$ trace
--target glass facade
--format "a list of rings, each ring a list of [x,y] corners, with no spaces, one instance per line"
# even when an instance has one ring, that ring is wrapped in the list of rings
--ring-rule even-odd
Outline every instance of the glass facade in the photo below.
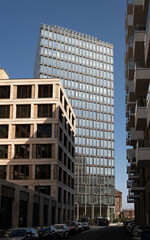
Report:
[[[108,213],[110,208],[114,207],[115,170],[114,141],[114,90],[113,67],[113,45],[102,41],[97,38],[73,31],[56,26],[50,26],[43,24],[41,26],[39,41],[35,60],[34,73],[34,78],[60,78],[64,88],[76,115],[76,132],[75,143],[76,149],[75,184],[75,202],[77,218],[81,218],[84,214],[92,218]]]

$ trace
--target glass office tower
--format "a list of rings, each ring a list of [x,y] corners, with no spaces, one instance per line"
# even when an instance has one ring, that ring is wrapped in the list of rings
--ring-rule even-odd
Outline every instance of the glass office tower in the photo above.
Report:
[[[39,40],[35,59],[34,74],[34,78],[60,78],[72,106],[76,115],[76,136],[75,140],[76,152],[75,181],[75,218],[80,219],[83,217],[88,217],[92,219],[99,216],[109,216],[112,220],[114,212],[114,201],[115,175],[114,142],[114,90],[113,67],[113,45],[109,43],[101,41],[97,38],[84,34],[53,25],[51,26],[41,24]]]

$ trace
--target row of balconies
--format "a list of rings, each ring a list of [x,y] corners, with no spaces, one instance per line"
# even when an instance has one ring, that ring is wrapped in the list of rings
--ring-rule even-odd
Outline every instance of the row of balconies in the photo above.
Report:
[[[126,36],[126,54],[125,59],[126,69],[125,73],[126,81],[126,93],[127,91],[126,102],[127,105],[126,110],[126,115],[127,119],[126,128],[129,132],[126,139],[127,145],[133,146],[133,149],[127,149],[127,158],[128,162],[127,171],[128,175],[127,188],[129,188],[127,199],[127,203],[134,203],[140,196],[140,192],[145,191],[144,183],[140,182],[139,173],[139,168],[143,168],[150,165],[150,141],[144,139],[144,134],[143,130],[149,129],[150,121],[150,109],[148,89],[150,82],[150,32],[149,13],[150,9],[148,8],[149,0],[127,0],[127,15],[125,20]]]
[[[126,63],[130,60],[128,59],[132,59],[135,61],[139,61],[144,65],[147,67],[150,67],[150,19],[150,15],[149,0],[128,0],[127,3],[127,14],[125,19],[126,37],[126,52],[125,63]]]
[[[138,136],[138,138],[137,139],[131,139],[131,135],[129,132],[128,136],[127,141],[131,143],[131,145],[135,146],[136,149],[128,149],[127,152],[127,159],[130,164],[131,165],[127,167],[128,178],[129,176],[130,178],[132,174],[136,168],[137,167],[139,168],[150,167],[150,139],[146,140],[145,141],[144,136],[142,139],[142,135],[143,131],[136,131],[134,134],[135,138]],[[139,137],[138,134],[141,133],[141,137]]]
[[[141,155],[141,151],[143,150],[144,142],[143,141],[139,141],[136,149],[127,149],[127,159],[129,163],[128,162],[127,171],[128,177],[127,184],[127,188],[129,188],[127,199],[127,202],[130,203],[134,203],[136,199],[140,197],[140,192],[145,191],[145,189],[144,182],[141,182],[139,175],[138,168],[141,167],[147,166],[147,162],[145,162],[145,152],[144,154],[142,153]],[[150,163],[150,158],[149,161]]]

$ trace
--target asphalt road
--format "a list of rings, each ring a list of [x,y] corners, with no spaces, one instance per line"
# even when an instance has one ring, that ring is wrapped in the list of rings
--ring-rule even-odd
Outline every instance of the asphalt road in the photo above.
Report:
[[[128,240],[128,237],[124,230],[122,226],[116,226],[102,227],[94,226],[88,231],[84,231],[84,232],[69,236],[68,240]]]

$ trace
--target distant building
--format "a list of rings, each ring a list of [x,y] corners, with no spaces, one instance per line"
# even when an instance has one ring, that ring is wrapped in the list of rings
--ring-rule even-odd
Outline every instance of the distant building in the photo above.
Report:
[[[11,182],[48,195],[53,197],[57,202],[55,210],[56,214],[52,215],[57,217],[53,222],[62,222],[72,220],[74,217],[74,177],[75,159],[74,161],[75,151],[74,139],[75,131],[75,115],[70,104],[59,79],[9,79],[9,77],[3,69],[0,69],[0,148],[0,179],[4,179]]]
[[[76,129],[75,146],[76,150],[75,185],[75,218],[80,219],[85,215],[93,219],[98,216],[108,216],[112,219],[114,215],[115,197],[115,166],[114,143],[114,88],[113,65],[113,45],[109,43],[99,40],[98,38],[57,26],[51,25],[41,24],[39,39],[36,55],[34,69],[34,78],[60,78],[70,102],[74,110],[76,117]]]
[[[123,209],[121,213],[121,218],[134,219],[135,217],[135,213],[133,209]]]
[[[122,201],[122,192],[116,189],[115,190],[115,218],[120,218],[121,216]]]

